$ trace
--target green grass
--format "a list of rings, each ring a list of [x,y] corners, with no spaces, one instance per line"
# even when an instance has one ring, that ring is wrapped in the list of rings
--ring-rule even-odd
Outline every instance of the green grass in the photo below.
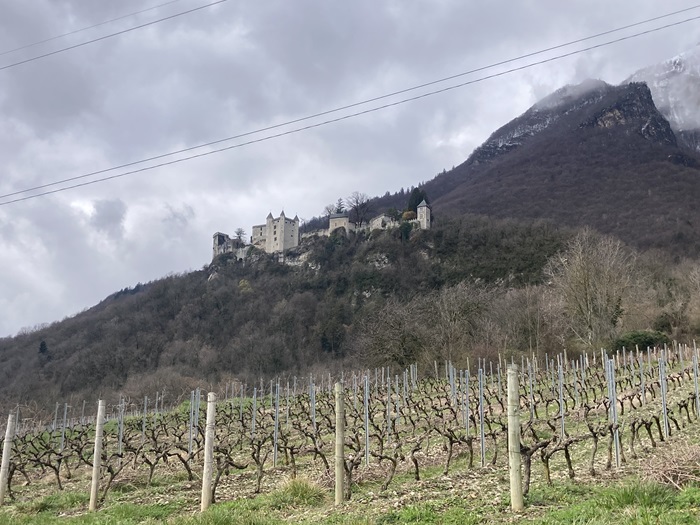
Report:
[[[429,504],[423,504],[424,505],[409,506],[399,510],[390,512],[378,518],[374,523],[377,525],[422,524],[451,525],[470,525],[484,522],[481,514],[474,509],[468,510],[463,508],[455,507],[444,509],[437,508],[433,505]]]
[[[25,503],[17,504],[17,510],[31,514],[46,512],[44,513],[54,513],[74,511],[77,508],[83,507],[87,508],[89,501],[89,494],[84,492],[63,491],[58,493],[52,494],[31,500]]]
[[[8,513],[0,515],[0,522],[6,525],[53,525],[57,524],[86,525],[133,525],[145,523],[159,523],[175,514],[181,510],[178,506],[170,504],[144,504],[120,503],[94,513],[87,513],[87,503],[81,509],[71,508],[66,508],[62,505],[46,506],[38,505],[38,512],[34,514],[12,515]],[[65,513],[77,511],[84,513],[71,516]]]
[[[537,490],[529,499],[529,508],[525,511],[525,516],[531,515],[537,506],[549,507],[545,515],[530,518],[527,522],[543,525],[562,525],[566,524],[583,525],[629,525],[638,524],[671,525],[696,524],[700,522],[700,488],[688,487],[679,491],[666,486],[647,483],[629,482],[628,483],[611,487],[599,487],[566,485],[558,488],[548,487]]]
[[[284,522],[261,511],[252,511],[239,508],[234,504],[224,504],[211,507],[207,512],[187,517],[181,517],[167,522],[171,525],[276,525],[284,524]]]
[[[317,506],[323,503],[326,497],[325,490],[304,479],[296,479],[288,482],[281,488],[275,491],[268,496],[270,500],[270,507],[277,509],[282,509],[290,507]]]
[[[286,523],[313,525],[381,525],[418,524],[467,525],[479,523],[511,523],[515,521],[543,525],[630,525],[635,524],[680,525],[700,523],[700,487],[689,486],[680,491],[670,487],[628,479],[612,485],[570,482],[559,483],[551,486],[536,484],[526,499],[526,510],[517,517],[508,510],[508,499],[506,493],[494,502],[492,496],[472,499],[454,494],[432,500],[407,505],[402,508],[389,505],[379,506],[349,502],[338,509],[333,509],[330,492],[305,479],[289,481],[269,494],[217,504],[201,515],[194,509],[185,511],[182,502],[161,504],[148,501],[148,494],[143,494],[144,503],[109,502],[96,513],[86,513],[88,498],[82,493],[66,491],[0,510],[0,523],[8,525],[127,525],[164,523],[168,525],[280,525]],[[408,480],[405,487],[412,487]]]

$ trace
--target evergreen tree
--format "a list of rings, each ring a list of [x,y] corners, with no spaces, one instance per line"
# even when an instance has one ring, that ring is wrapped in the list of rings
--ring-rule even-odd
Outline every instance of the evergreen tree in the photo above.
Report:
[[[412,211],[417,213],[417,208],[420,203],[424,200],[428,203],[429,202],[425,191],[419,188],[413,188],[409,196],[408,202],[406,210],[408,211]]]

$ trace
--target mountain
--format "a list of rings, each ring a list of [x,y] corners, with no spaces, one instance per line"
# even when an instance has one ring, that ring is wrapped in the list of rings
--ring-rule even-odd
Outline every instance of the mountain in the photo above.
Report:
[[[546,261],[566,244],[574,229],[585,225],[618,237],[637,248],[662,250],[679,258],[700,256],[700,155],[690,140],[694,116],[691,93],[686,98],[667,88],[697,69],[694,52],[678,62],[670,61],[650,70],[652,89],[644,82],[630,81],[616,87],[596,79],[558,89],[497,130],[460,165],[420,186],[432,202],[434,229],[407,234],[404,230],[306,238],[281,264],[278,256],[255,252],[243,262],[223,254],[202,270],[122,290],[73,318],[12,338],[0,339],[0,413],[21,402],[50,408],[63,399],[76,406],[77,400],[122,395],[136,400],[165,389],[169,402],[181,397],[197,384],[220,385],[235,378],[250,383],[278,375],[302,374],[342,366],[404,366],[421,355],[431,367],[436,359],[452,358],[453,345],[459,345],[460,356],[497,356],[500,351],[552,352],[576,345],[566,334],[567,314],[542,275]],[[620,331],[654,328],[692,336],[700,334],[700,301],[692,312],[689,306],[697,295],[685,277],[693,273],[667,263],[654,251],[644,289],[632,308],[622,308]],[[410,196],[404,190],[372,200],[376,211],[406,208]],[[669,92],[658,110],[653,89]]]
[[[629,82],[615,87],[599,80],[590,80],[562,88],[535,104],[523,114],[497,130],[460,165],[426,183],[421,187],[430,196],[434,213],[438,218],[471,213],[502,218],[551,220],[574,227],[587,225],[605,233],[612,234],[641,249],[657,248],[688,256],[700,256],[700,210],[696,205],[700,196],[700,154],[679,140],[670,123],[657,108],[649,88],[645,83]],[[685,121],[690,122],[692,113],[689,105]]]
[[[650,89],[655,103],[659,110],[669,122],[680,144],[700,153],[700,45],[687,52],[682,53],[664,62],[641,69],[628,78],[624,83],[639,82],[645,82]]]

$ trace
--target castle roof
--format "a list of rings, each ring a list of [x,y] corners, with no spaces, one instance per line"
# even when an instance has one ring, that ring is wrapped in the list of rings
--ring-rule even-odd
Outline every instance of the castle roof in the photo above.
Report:
[[[349,216],[348,213],[344,212],[339,212],[341,213],[334,213],[330,214],[329,218],[331,219],[340,218],[346,218]]]
[[[271,212],[270,212],[267,217],[267,219],[272,219],[274,218]]]
[[[416,207],[427,207],[428,205],[425,200],[424,198],[419,205]]]
[[[280,214],[280,217],[285,217],[284,211],[282,210]]]

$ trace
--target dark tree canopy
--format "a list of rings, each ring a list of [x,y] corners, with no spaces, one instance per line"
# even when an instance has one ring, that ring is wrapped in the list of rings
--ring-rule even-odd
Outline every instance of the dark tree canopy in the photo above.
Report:
[[[424,199],[428,204],[429,202],[426,192],[423,189],[417,188],[413,188],[410,194],[406,210],[408,211],[417,212],[417,207]]]

